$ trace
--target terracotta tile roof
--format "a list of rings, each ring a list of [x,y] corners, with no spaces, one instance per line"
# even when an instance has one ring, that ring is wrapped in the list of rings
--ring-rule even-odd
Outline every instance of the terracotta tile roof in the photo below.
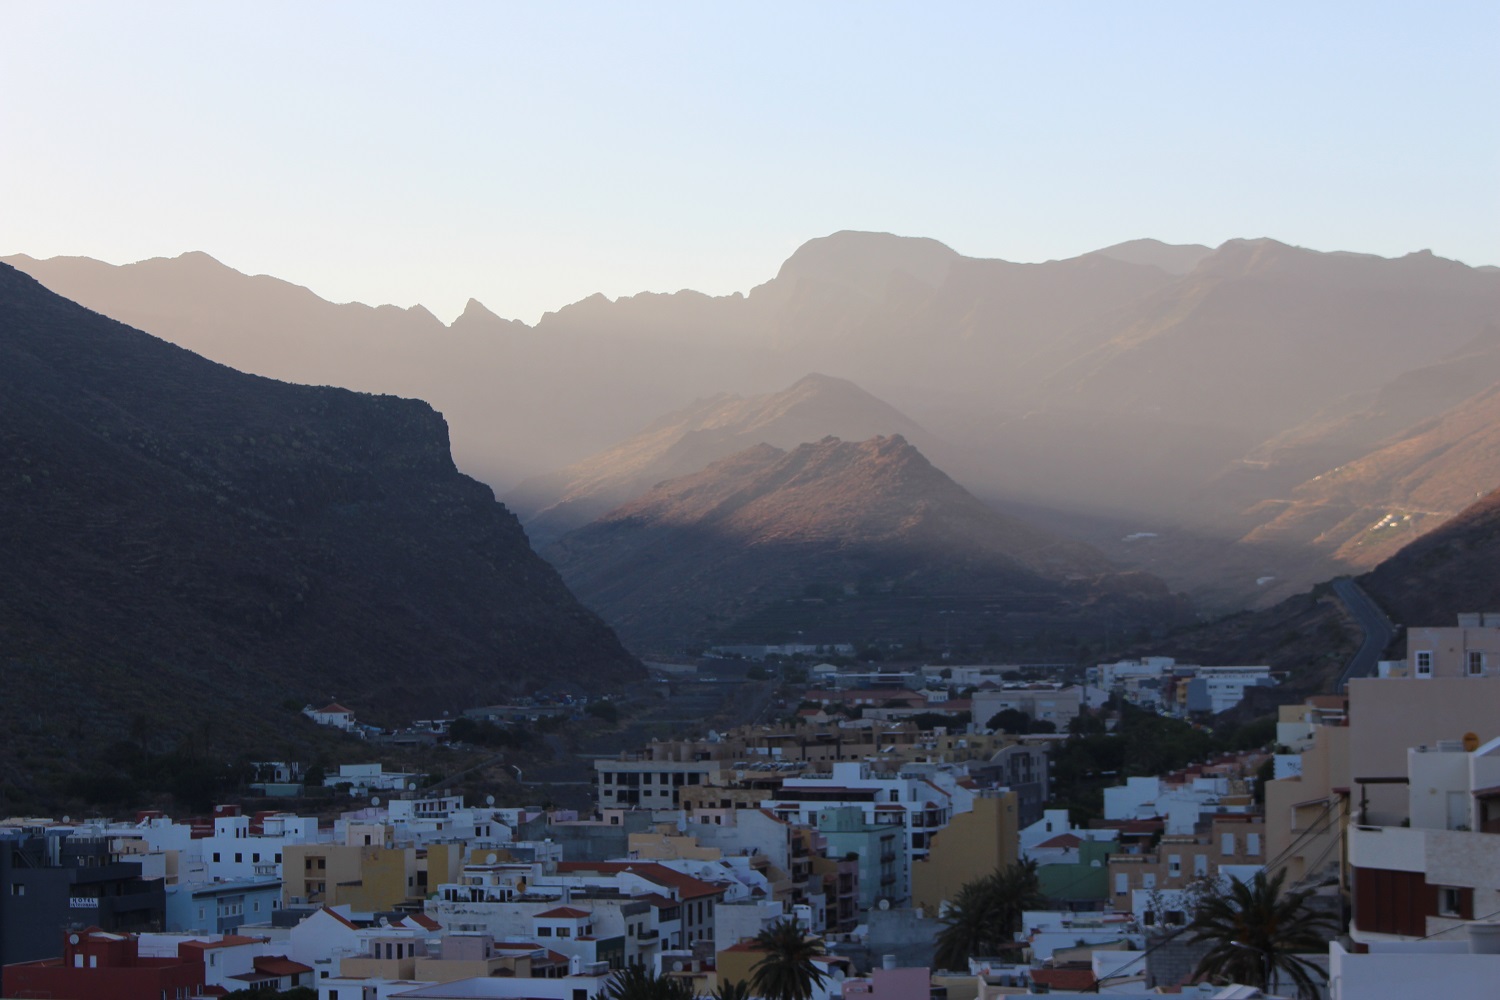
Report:
[[[325,905],[318,912],[324,912],[351,929],[359,929],[352,921]]]
[[[650,893],[634,897],[638,901],[643,901],[656,908],[664,908],[677,907],[681,905],[679,901],[657,893]]]
[[[285,956],[263,956],[254,959],[254,969],[258,973],[280,976],[290,976],[314,972],[313,968],[291,960]]]
[[[1083,843],[1082,839],[1074,835],[1065,833],[1054,837],[1037,845],[1038,848],[1074,848],[1079,846]]]
[[[628,872],[676,890],[680,899],[684,900],[718,895],[725,891],[724,887],[715,885],[677,871],[664,865],[650,862],[581,862],[559,862],[557,867],[558,873],[575,872],[594,872],[602,874]]]
[[[252,937],[236,935],[226,935],[222,938],[217,940],[204,942],[200,941],[183,942],[180,947],[196,948],[205,950],[246,945],[266,942],[271,939],[264,937]]]
[[[335,702],[315,711],[321,714],[337,713],[354,714],[353,710],[343,706]]]
[[[1051,989],[1081,991],[1092,988],[1095,982],[1093,970],[1086,968],[1032,968],[1030,972],[1030,977],[1034,983]]]
[[[573,919],[586,918],[591,915],[586,911],[571,907],[561,906],[533,915],[537,918],[556,919]]]
[[[428,930],[442,930],[442,924],[438,921],[428,916],[424,913],[415,913],[408,915],[397,922],[398,927],[403,922],[408,921]]]

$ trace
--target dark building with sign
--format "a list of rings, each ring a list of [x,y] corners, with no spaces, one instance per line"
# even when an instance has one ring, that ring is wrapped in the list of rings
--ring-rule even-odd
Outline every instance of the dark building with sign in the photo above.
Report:
[[[118,933],[163,930],[165,923],[165,889],[160,879],[143,880],[139,863],[114,859],[108,839],[71,836],[72,830],[40,828],[0,835],[0,966],[57,957],[66,931],[91,927]]]

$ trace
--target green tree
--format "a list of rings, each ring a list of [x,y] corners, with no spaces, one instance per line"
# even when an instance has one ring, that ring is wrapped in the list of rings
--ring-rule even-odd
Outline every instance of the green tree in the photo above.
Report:
[[[1198,964],[1196,975],[1214,980],[1234,981],[1268,990],[1274,973],[1279,972],[1295,984],[1299,994],[1317,996],[1316,976],[1324,976],[1322,970],[1296,953],[1326,952],[1329,939],[1339,930],[1333,918],[1310,909],[1306,903],[1313,890],[1282,893],[1286,873],[1284,869],[1269,880],[1262,870],[1249,881],[1231,880],[1227,890],[1208,896],[1200,905],[1187,929],[1190,943],[1210,942],[1213,946]]]
[[[825,976],[812,960],[825,953],[821,940],[807,936],[794,920],[784,918],[762,931],[754,938],[753,947],[765,954],[751,968],[750,988],[755,994],[768,1000],[809,1000],[815,987],[823,983]]]
[[[710,996],[715,1000],[751,1000],[751,993],[749,984],[743,980],[720,981]]]
[[[603,991],[606,1000],[694,1000],[694,994],[689,984],[683,979],[667,976],[659,976],[644,966],[630,966],[624,969],[615,971]]]
[[[955,895],[942,919],[945,926],[937,938],[934,964],[941,969],[965,969],[968,958],[996,954],[1012,942],[1021,925],[1023,911],[1038,908],[1046,903],[1040,889],[1035,860],[1010,865],[978,880],[964,884]]]

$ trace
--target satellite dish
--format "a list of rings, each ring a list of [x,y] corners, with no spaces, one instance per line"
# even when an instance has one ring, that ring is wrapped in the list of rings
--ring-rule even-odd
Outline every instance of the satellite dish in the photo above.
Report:
[[[62,816],[62,823],[71,823],[71,817],[67,815]]]
[[[69,943],[73,945],[77,945],[80,941],[80,936],[76,933],[70,934],[68,939]]]
[[[486,796],[486,805],[493,806],[495,802],[495,797],[492,793]]]
[[[672,971],[680,973],[680,972],[684,971],[684,964],[680,961],[674,961],[672,964]]]
[[[379,796],[372,796],[371,801],[372,806],[378,806],[381,800]]]
[[[387,927],[391,924],[388,918],[384,916],[379,918],[379,926],[383,927]]]
[[[415,791],[417,787],[416,782],[411,782],[407,784],[408,791]]]
[[[890,909],[891,906],[889,898],[880,898],[877,904],[877,908],[882,911],[886,911]]]
[[[496,853],[491,852],[486,855],[486,864],[497,864],[498,858]]]

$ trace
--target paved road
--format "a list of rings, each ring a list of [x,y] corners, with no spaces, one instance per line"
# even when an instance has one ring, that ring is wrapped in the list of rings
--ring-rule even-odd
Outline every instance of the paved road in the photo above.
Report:
[[[1349,578],[1340,578],[1331,582],[1334,592],[1358,623],[1365,636],[1362,643],[1341,674],[1335,688],[1336,692],[1344,693],[1351,678],[1374,676],[1381,654],[1395,636],[1396,628],[1377,605]]]

